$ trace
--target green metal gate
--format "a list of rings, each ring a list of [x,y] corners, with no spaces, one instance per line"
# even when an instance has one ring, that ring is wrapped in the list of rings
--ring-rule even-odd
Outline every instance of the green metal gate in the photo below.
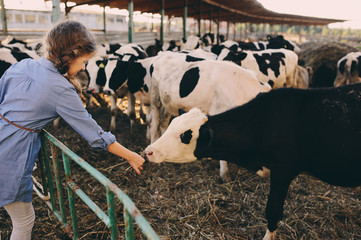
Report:
[[[148,239],[161,240],[143,216],[129,197],[112,182],[97,170],[73,152],[61,142],[49,133],[44,130],[41,134],[42,147],[38,159],[38,163],[41,175],[41,184],[33,176],[34,185],[34,189],[37,193],[45,202],[56,217],[64,226],[69,235],[72,235],[73,239],[78,239],[78,224],[74,200],[75,194],[98,216],[111,231],[111,239],[119,239],[118,229],[116,225],[115,210],[115,196],[120,200],[124,207],[123,213],[125,229],[125,239],[134,239],[134,232],[133,219],[137,224],[144,234]],[[108,215],[80,189],[72,179],[70,168],[70,163],[69,158],[84,169],[105,187],[107,200]],[[65,183],[67,191],[71,218],[72,226],[72,232],[69,225],[68,225],[64,201],[63,187],[60,171],[60,167],[59,152],[61,152],[64,167],[65,177]],[[48,145],[51,149],[51,156],[49,156]],[[60,211],[57,210],[56,197]],[[55,194],[54,184],[56,187],[57,194]]]

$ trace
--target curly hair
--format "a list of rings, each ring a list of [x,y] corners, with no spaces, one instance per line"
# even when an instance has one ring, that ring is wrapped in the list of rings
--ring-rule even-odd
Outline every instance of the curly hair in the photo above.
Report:
[[[81,94],[81,85],[74,76],[70,76],[66,73],[69,69],[71,63],[78,57],[82,56],[86,54],[94,54],[96,50],[96,44],[94,38],[87,29],[84,25],[78,22],[70,20],[66,20],[59,23],[54,26],[48,33],[45,39],[45,48],[44,54],[46,58],[50,60],[63,76],[67,78],[71,84],[75,87],[79,94]]]

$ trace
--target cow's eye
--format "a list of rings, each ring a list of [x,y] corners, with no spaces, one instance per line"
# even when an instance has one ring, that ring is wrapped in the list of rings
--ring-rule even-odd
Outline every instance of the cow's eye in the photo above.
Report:
[[[188,130],[184,132],[180,135],[181,142],[185,144],[189,144],[192,138],[192,130],[188,129],[190,130]]]

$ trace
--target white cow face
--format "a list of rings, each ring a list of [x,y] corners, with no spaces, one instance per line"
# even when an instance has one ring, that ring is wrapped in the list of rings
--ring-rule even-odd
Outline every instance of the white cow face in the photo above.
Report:
[[[145,150],[146,155],[149,161],[157,163],[166,162],[184,163],[194,161],[198,159],[194,155],[194,150],[195,152],[200,127],[208,120],[205,114],[198,109],[194,108],[188,112],[182,115],[173,119],[173,120],[163,135],[156,141],[152,144],[148,146]]]

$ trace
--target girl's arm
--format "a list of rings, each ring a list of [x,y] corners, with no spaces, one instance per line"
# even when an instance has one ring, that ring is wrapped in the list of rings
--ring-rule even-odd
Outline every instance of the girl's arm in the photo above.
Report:
[[[125,159],[129,162],[129,163],[137,173],[139,175],[141,174],[141,170],[143,170],[143,168],[142,166],[145,161],[140,155],[124,147],[119,143],[116,141],[108,146],[108,152],[109,152]]]

